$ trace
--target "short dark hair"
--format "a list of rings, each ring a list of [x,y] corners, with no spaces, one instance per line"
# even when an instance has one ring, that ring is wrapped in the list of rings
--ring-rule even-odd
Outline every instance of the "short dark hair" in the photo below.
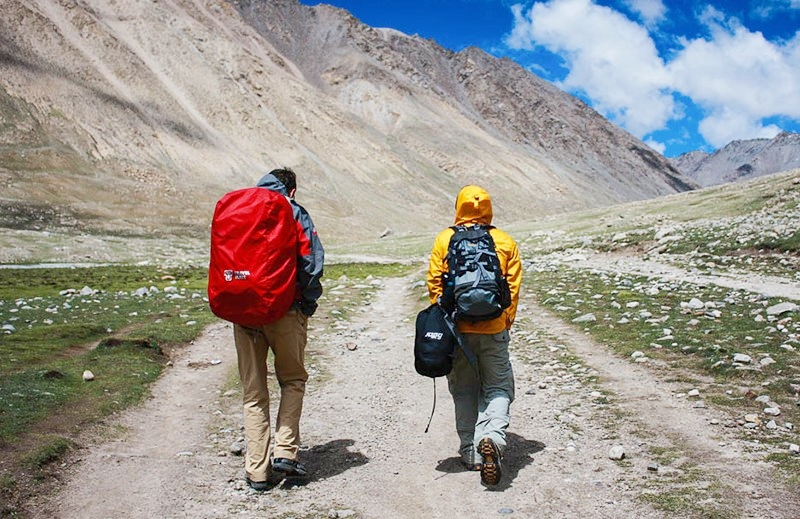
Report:
[[[284,185],[287,191],[287,194],[291,193],[292,191],[296,189],[296,174],[292,169],[287,167],[276,169],[269,173],[274,176]]]

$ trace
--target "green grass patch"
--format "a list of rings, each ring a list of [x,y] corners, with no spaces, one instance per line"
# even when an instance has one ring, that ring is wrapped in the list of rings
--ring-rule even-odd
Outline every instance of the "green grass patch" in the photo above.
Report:
[[[757,247],[770,250],[775,250],[783,252],[787,252],[796,253],[800,252],[800,231],[795,231],[794,233],[788,236],[784,237],[777,236],[763,241],[757,244]]]
[[[338,264],[325,265],[325,274],[323,281],[326,285],[333,283],[344,276],[349,280],[362,281],[367,278],[400,277],[411,273],[417,268],[413,265],[398,263],[342,263]]]
[[[779,452],[775,453],[772,453],[767,456],[767,460],[776,464],[784,473],[788,479],[789,483],[796,488],[800,486],[800,456],[786,452]]]
[[[0,343],[0,445],[14,443],[23,436],[47,438],[51,435],[69,435],[76,425],[89,423],[140,401],[147,393],[149,384],[156,379],[167,359],[163,353],[166,349],[193,340],[206,325],[216,320],[209,310],[205,297],[207,273],[205,268],[118,265],[101,267],[0,269],[0,322],[4,327]],[[83,370],[91,370],[97,378],[90,382],[83,382]],[[34,451],[39,440],[32,439]]]
[[[314,317],[330,321],[342,323],[352,319],[356,312],[366,310],[371,302],[372,297],[380,287],[384,278],[404,277],[420,269],[419,265],[396,263],[348,263],[340,264],[326,265],[323,281],[324,292],[319,301],[320,309]]]
[[[0,440],[9,443],[33,428],[36,423],[50,417],[55,413],[63,416],[57,422],[73,425],[87,423],[137,402],[146,394],[148,385],[157,378],[166,359],[159,350],[151,345],[144,347],[138,341],[111,341],[83,355],[52,361],[45,367],[17,371],[0,379]],[[95,381],[85,382],[82,376],[85,369],[95,373]]]
[[[59,459],[68,451],[75,446],[74,442],[66,438],[56,436],[47,439],[36,449],[24,457],[23,464],[34,469],[40,469],[50,463]]]
[[[670,516],[703,519],[734,519],[742,515],[725,499],[723,485],[712,476],[703,474],[698,468],[688,463],[682,463],[678,460],[676,452],[666,449],[662,454],[664,460],[672,464],[677,465],[655,477],[645,479],[642,484],[643,490],[639,498],[653,506],[670,514]]]
[[[110,293],[121,291],[132,291],[143,287],[147,288],[154,286],[162,290],[169,286],[197,290],[205,290],[207,285],[207,269],[198,267],[175,267],[171,268],[148,265],[144,266],[124,265],[109,265],[105,266],[60,268],[0,268],[0,300],[15,300],[21,298],[58,296],[62,291],[72,290],[80,291],[84,286]]]

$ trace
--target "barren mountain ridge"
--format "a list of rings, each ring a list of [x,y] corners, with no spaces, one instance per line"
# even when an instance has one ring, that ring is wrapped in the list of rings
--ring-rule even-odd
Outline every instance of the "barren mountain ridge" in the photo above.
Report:
[[[709,186],[729,182],[740,181],[784,171],[795,169],[800,165],[800,134],[785,131],[770,139],[737,140],[712,153],[697,151],[684,154],[670,161],[680,171],[703,186]]]
[[[453,195],[466,183],[479,183],[496,198],[498,223],[658,196],[696,187],[664,158],[587,106],[509,60],[495,58],[474,47],[453,53],[430,40],[365,25],[343,10],[324,5],[309,7],[292,0],[226,2],[219,0],[163,0],[148,2],[120,2],[112,0],[6,0],[0,8],[0,182],[3,186],[0,224],[7,228],[143,235],[158,233],[204,236],[216,200],[227,190],[248,186],[275,166],[293,166],[300,175],[299,201],[309,207],[328,243],[368,240],[388,233],[431,232],[450,222]]]

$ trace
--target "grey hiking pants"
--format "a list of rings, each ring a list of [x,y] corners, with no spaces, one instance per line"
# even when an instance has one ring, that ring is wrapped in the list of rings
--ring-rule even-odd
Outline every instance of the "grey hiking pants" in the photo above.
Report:
[[[471,449],[473,453],[481,438],[490,437],[502,452],[506,446],[506,431],[510,419],[509,412],[510,404],[514,399],[514,378],[508,350],[510,337],[507,330],[494,335],[467,333],[462,335],[466,345],[474,354],[477,359],[477,365],[471,364],[460,348],[455,356],[452,371],[447,377],[449,390],[454,400],[456,429],[460,440],[460,450],[462,454]]]

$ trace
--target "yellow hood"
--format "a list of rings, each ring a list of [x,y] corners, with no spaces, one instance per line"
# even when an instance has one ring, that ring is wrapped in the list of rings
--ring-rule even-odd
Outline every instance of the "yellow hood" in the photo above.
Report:
[[[483,189],[477,186],[468,185],[462,188],[458,194],[456,200],[456,210],[455,225],[476,224],[478,223],[487,225],[491,224],[493,216],[491,199],[488,193]]]

